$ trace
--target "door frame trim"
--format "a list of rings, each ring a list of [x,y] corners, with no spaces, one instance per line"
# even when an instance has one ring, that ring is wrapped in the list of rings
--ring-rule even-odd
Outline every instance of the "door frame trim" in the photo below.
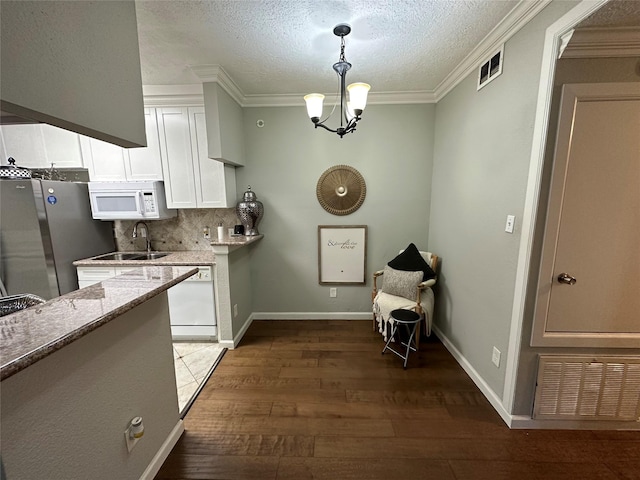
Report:
[[[534,232],[540,194],[543,163],[550,115],[554,76],[563,36],[570,32],[575,26],[606,4],[608,0],[584,0],[547,28],[545,35],[531,151],[527,184],[522,220],[521,235],[516,272],[515,287],[507,356],[511,361],[507,362],[504,387],[502,396],[505,409],[509,412],[513,411],[518,370],[529,275],[533,248]]]

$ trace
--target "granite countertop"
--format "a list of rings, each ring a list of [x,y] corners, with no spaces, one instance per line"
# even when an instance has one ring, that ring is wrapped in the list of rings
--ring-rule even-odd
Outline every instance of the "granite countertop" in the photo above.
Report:
[[[239,235],[238,236],[234,235],[223,237],[223,240],[216,240],[211,242],[211,246],[241,246],[248,245],[262,239],[264,235],[260,234],[260,235],[251,236]]]
[[[100,265],[107,266],[133,265],[138,266],[167,266],[190,265],[196,266],[199,265],[215,265],[215,254],[210,250],[204,250],[202,251],[186,251],[164,252],[169,254],[158,259],[148,260],[101,260],[94,257],[78,260],[73,262],[73,266],[96,266]],[[143,252],[134,252],[137,253],[145,253]],[[135,253],[133,252],[125,252],[128,253]]]
[[[169,254],[163,257],[151,260],[103,260],[92,257],[72,262],[74,266],[129,266],[133,265],[138,266],[166,266],[191,265],[195,266],[202,265],[215,265],[215,255],[212,250],[196,250],[192,251],[182,251],[162,252]],[[255,242],[263,238],[263,235],[251,236],[246,236],[230,236],[226,237],[221,241],[215,241],[211,242],[211,247],[222,246],[226,246],[239,248]],[[132,251],[123,251],[123,253],[135,253]],[[145,253],[141,251],[136,253]]]
[[[0,318],[0,380],[6,379],[112,320],[198,272],[196,268],[187,269],[168,266],[147,266],[133,269],[129,272],[82,289],[74,291],[37,306]]]

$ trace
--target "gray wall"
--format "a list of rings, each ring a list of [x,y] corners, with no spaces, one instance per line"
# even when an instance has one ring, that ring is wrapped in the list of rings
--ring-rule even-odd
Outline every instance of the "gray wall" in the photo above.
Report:
[[[139,479],[178,422],[179,416],[167,298],[166,293],[162,293],[2,382],[2,460],[8,479],[81,479]],[[123,433],[134,416],[143,416],[145,432],[130,454]]]
[[[513,413],[519,415],[530,415],[533,407],[538,360],[539,354],[606,354],[626,355],[637,354],[637,350],[590,348],[535,348],[530,346],[537,293],[537,286],[547,209],[547,205],[552,169],[558,116],[562,85],[568,83],[640,82],[640,59],[632,57],[626,58],[562,59],[557,62],[553,95],[545,153],[545,163],[543,167],[542,184],[529,279],[526,308],[522,331],[522,338],[514,408]]]
[[[231,299],[232,319],[232,338],[235,339],[245,325],[250,316],[253,311],[253,305],[251,283],[251,268],[252,258],[255,251],[260,249],[261,244],[265,240],[259,240],[258,242],[234,251],[229,254],[229,279]],[[238,315],[233,317],[233,305],[238,305]]]
[[[505,44],[503,74],[481,90],[476,92],[477,73],[473,72],[437,104],[433,177],[433,187],[429,242],[430,249],[442,257],[441,271],[436,290],[435,324],[498,396],[502,397],[505,379],[505,367],[511,359],[507,358],[520,232],[530,158],[544,36],[547,27],[574,6],[577,2],[553,2]],[[512,235],[504,232],[507,213],[516,215],[516,228]],[[496,368],[491,361],[493,346],[502,352],[500,367]]]
[[[244,129],[246,153],[246,168],[237,168],[238,197],[250,185],[266,209],[259,228],[266,237],[255,246],[251,261],[251,276],[254,312],[371,312],[370,295],[372,272],[380,268],[410,242],[414,242],[420,249],[427,248],[431,186],[434,117],[434,104],[418,105],[375,105],[367,107],[357,131],[341,139],[335,134],[313,127],[303,107],[244,108]],[[317,225],[368,225],[366,286],[338,286],[338,298],[329,298],[329,287],[318,285],[318,264]],[[316,185],[321,174],[330,166],[345,164],[355,168],[363,175],[367,189],[366,199],[358,211],[346,216],[335,216],[323,210],[316,197]],[[259,129],[255,124],[258,119],[264,120],[265,126]]]
[[[146,146],[146,139],[135,5],[133,1],[4,1],[0,2],[1,34],[1,92],[2,110],[30,119],[47,123],[125,147]]]

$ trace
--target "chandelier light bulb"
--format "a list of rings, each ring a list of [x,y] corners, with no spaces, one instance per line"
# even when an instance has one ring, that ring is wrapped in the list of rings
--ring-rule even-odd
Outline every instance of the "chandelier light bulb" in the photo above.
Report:
[[[365,110],[367,99],[368,93],[370,89],[370,85],[369,84],[358,82],[360,83],[352,83],[346,88],[349,93],[349,102],[353,112],[355,112],[357,116],[360,115],[356,112],[360,109],[360,113]]]
[[[306,105],[308,116],[312,119],[316,118],[318,119],[322,116],[324,95],[317,93],[310,93],[312,94],[305,95],[304,98]]]

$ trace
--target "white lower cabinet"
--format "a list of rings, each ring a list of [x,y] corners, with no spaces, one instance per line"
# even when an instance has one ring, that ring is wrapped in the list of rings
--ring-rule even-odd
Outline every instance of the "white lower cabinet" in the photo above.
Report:
[[[204,107],[163,107],[156,110],[167,201],[168,208],[227,208],[235,206],[236,199],[235,174],[235,167],[229,166],[219,161],[207,158],[207,140]]]
[[[169,307],[172,337],[177,340],[213,340],[217,334],[217,326],[215,310],[213,272],[211,266],[198,266],[198,272],[187,279],[170,288],[168,292]],[[102,265],[98,266],[76,266],[79,288],[84,288],[109,279],[115,276],[138,268],[131,266],[115,266]],[[176,267],[185,271],[192,270],[194,266]]]
[[[77,266],[77,273],[79,288],[90,286],[126,272],[130,271],[136,267],[130,267],[100,266]]]

